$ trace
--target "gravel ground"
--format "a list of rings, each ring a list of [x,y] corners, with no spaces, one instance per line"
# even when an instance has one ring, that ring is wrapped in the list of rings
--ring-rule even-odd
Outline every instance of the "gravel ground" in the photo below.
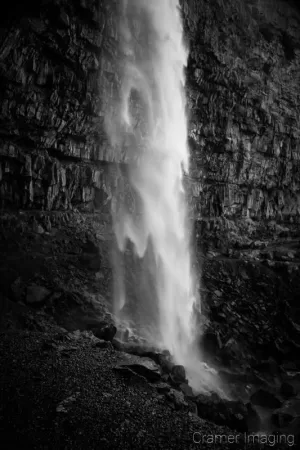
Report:
[[[1,449],[106,449],[193,449],[200,448],[221,449],[267,448],[244,443],[242,436],[237,444],[227,442],[227,437],[235,432],[202,420],[187,410],[175,410],[171,403],[143,378],[136,376],[126,378],[114,370],[114,366],[123,360],[126,354],[108,349],[95,348],[87,334],[68,334],[51,328],[49,332],[21,331],[5,332],[0,335],[0,389],[1,394],[0,413],[0,427]],[[216,444],[205,442],[208,436],[214,436]],[[193,443],[193,435],[197,441],[202,440],[201,444]],[[283,447],[273,446],[269,448],[289,448],[286,443]],[[217,435],[224,435],[220,445]]]

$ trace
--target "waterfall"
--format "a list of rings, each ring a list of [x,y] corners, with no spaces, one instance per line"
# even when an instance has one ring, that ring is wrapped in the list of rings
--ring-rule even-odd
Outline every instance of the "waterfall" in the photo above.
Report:
[[[146,338],[156,345],[169,350],[177,364],[183,364],[197,389],[202,384],[207,385],[211,375],[203,375],[195,340],[193,313],[195,305],[199,305],[195,274],[193,273],[187,201],[184,185],[184,176],[189,172],[189,152],[187,142],[187,124],[185,96],[185,78],[184,71],[187,64],[188,50],[184,43],[180,9],[178,0],[128,0],[123,3],[122,20],[120,26],[120,36],[122,55],[120,63],[120,100],[114,106],[114,113],[107,118],[106,125],[112,145],[119,150],[127,164],[127,179],[133,202],[128,202],[125,183],[120,185],[118,192],[120,198],[113,210],[115,236],[118,248],[115,254],[115,308],[118,316],[139,324],[140,330]],[[134,279],[129,273],[133,266],[136,274]],[[133,254],[131,259],[127,256],[129,247]]]

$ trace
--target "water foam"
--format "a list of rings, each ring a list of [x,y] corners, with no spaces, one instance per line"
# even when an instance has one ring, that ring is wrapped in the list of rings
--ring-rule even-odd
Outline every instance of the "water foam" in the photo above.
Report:
[[[115,117],[107,122],[108,133],[112,143],[126,149],[126,154],[129,170],[129,183],[136,196],[140,214],[129,211],[123,204],[114,215],[114,228],[119,250],[125,252],[128,240],[133,244],[134,251],[142,267],[140,278],[135,283],[147,286],[137,300],[138,304],[146,301],[157,310],[155,327],[151,327],[147,336],[153,343],[169,350],[177,363],[185,365],[193,386],[200,390],[215,384],[214,375],[200,362],[195,337],[194,309],[199,302],[195,276],[193,272],[187,202],[184,186],[184,176],[189,170],[189,152],[187,142],[187,126],[184,71],[187,64],[188,51],[183,41],[183,31],[178,0],[127,0],[124,4],[121,28],[123,58],[121,99]],[[124,270],[119,267],[117,272],[116,311],[120,314],[129,300],[125,287]],[[145,329],[148,324],[146,312],[141,312]],[[150,294],[150,285],[155,287]]]

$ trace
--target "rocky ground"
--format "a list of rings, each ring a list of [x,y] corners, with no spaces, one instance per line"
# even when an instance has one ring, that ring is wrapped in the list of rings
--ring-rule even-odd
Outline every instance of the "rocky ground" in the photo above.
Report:
[[[207,362],[218,369],[231,394],[232,401],[220,399],[217,395],[207,396],[194,393],[186,380],[184,368],[174,365],[167,351],[163,354],[136,340],[120,343],[114,327],[110,306],[112,282],[110,255],[112,237],[108,218],[103,215],[82,215],[76,212],[64,213],[31,212],[2,214],[0,264],[1,301],[0,376],[1,383],[0,434],[7,448],[19,448],[25,444],[33,448],[155,448],[257,448],[265,448],[263,437],[253,445],[244,440],[253,432],[263,430],[269,437],[269,448],[289,448],[299,435],[300,405],[299,311],[295,296],[295,272],[299,266],[297,241],[283,236],[275,249],[255,242],[250,248],[236,248],[235,253],[229,254],[212,245],[197,256],[203,273],[201,287],[203,306],[201,321],[203,333],[201,345]],[[280,443],[273,445],[271,436],[283,436]],[[280,268],[283,262],[287,268],[285,272]]]

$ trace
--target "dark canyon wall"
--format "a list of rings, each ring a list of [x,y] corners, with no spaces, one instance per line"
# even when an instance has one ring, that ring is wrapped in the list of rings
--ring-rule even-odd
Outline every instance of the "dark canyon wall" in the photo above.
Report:
[[[117,37],[113,2],[100,3],[45,1],[24,10],[12,9],[9,20],[2,20],[0,62],[1,66],[1,191],[2,207],[13,206],[38,209],[57,209],[88,208],[94,202],[102,203],[102,188],[105,184],[106,163],[114,158],[108,146],[103,126],[105,107],[102,93],[113,90],[114,72],[111,61],[115,56]]]
[[[187,27],[192,39],[188,75],[190,117],[190,135],[193,161],[194,177],[202,176],[202,195],[198,196],[197,208],[203,218],[222,217],[224,226],[233,230],[238,223],[247,233],[264,224],[271,235],[277,230],[298,228],[292,224],[299,224],[300,202],[299,184],[300,180],[300,128],[299,121],[300,89],[300,17],[298,11],[287,2],[271,1],[224,2],[220,0],[208,2],[200,0],[187,2],[184,8]]]
[[[190,183],[196,216],[203,225],[201,231],[225,232],[233,242],[262,227],[271,234],[277,229],[293,231],[299,222],[300,212],[299,170],[300,166],[300,14],[292,2],[259,0],[243,2],[236,0],[183,0],[182,4],[190,55],[187,73],[190,145],[192,158]],[[105,132],[104,119],[110,99],[117,99],[120,85],[118,73],[119,53],[118,20],[118,1],[85,0],[69,1],[50,0],[20,4],[11,1],[8,9],[1,6],[0,63],[1,96],[0,109],[0,193],[2,210],[13,208],[53,210],[79,209],[83,212],[110,208],[112,171],[126,161],[126,155],[116,154],[110,146]]]

